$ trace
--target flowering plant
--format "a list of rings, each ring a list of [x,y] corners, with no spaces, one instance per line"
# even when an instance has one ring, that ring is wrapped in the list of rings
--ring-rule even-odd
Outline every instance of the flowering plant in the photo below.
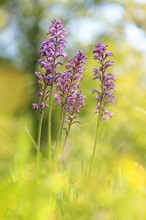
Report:
[[[32,107],[40,111],[40,117],[38,129],[37,152],[37,157],[39,161],[41,138],[41,134],[44,110],[48,107],[48,153],[50,163],[54,160],[55,164],[57,162],[61,155],[70,131],[71,127],[74,123],[80,122],[76,119],[80,111],[81,107],[83,107],[85,98],[80,89],[80,82],[83,78],[84,66],[86,63],[87,58],[83,52],[80,49],[75,56],[69,59],[69,60],[65,65],[65,72],[59,72],[59,67],[63,64],[62,60],[67,60],[67,55],[62,51],[66,46],[66,32],[60,20],[54,20],[51,24],[48,33],[50,37],[48,40],[44,41],[40,49],[41,58],[38,60],[40,67],[44,69],[46,73],[37,72],[35,73],[38,83],[40,87],[40,91],[36,95],[40,98],[39,103],[33,103]],[[95,141],[92,154],[89,160],[88,166],[85,172],[84,179],[88,182],[91,174],[97,145],[97,141],[99,133],[100,126],[102,121],[107,120],[112,117],[113,114],[106,109],[109,104],[114,104],[115,100],[115,75],[111,72],[107,72],[109,68],[113,65],[113,61],[108,59],[114,53],[106,51],[108,46],[100,43],[97,43],[93,52],[94,56],[92,57],[99,62],[99,67],[93,69],[94,74],[93,79],[99,81],[99,89],[91,89],[96,95],[96,109],[95,111],[98,115],[96,131]],[[54,154],[52,153],[51,130],[52,104],[52,100],[54,96],[56,102],[56,106],[61,106],[61,118],[56,142]],[[65,129],[65,135],[63,135],[64,131]]]
[[[92,154],[89,160],[89,166],[88,175],[86,175],[87,171],[86,169],[85,174],[85,181],[89,182],[88,181],[90,178],[91,174],[97,146],[98,137],[101,124],[102,121],[105,120],[107,121],[112,117],[113,113],[109,112],[106,108],[109,104],[114,104],[116,99],[115,94],[114,96],[115,90],[115,86],[114,81],[115,83],[115,78],[114,73],[110,72],[111,73],[107,73],[108,69],[112,66],[113,66],[113,62],[112,60],[108,60],[107,61],[108,57],[113,56],[113,52],[108,52],[106,51],[108,46],[103,44],[99,43],[97,43],[94,50],[93,51],[93,58],[99,62],[99,66],[100,67],[92,69],[94,73],[93,80],[98,80],[99,82],[99,89],[92,89],[93,93],[97,94],[96,95],[96,100],[97,100],[95,113],[99,114],[98,115],[96,130],[95,140],[93,149]]]

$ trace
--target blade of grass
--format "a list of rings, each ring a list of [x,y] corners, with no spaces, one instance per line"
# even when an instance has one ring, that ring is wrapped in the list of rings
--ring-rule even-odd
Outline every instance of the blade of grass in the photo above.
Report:
[[[38,150],[38,149],[37,145],[35,141],[30,133],[29,129],[26,127],[25,126],[25,130],[28,136],[36,150]]]

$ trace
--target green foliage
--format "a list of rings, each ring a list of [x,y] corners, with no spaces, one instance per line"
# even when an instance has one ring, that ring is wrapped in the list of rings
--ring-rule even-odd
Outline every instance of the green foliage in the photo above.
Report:
[[[111,43],[115,54],[115,68],[114,72],[117,73],[117,102],[112,110],[116,113],[113,118],[107,123],[102,126],[100,140],[97,151],[93,174],[89,186],[83,189],[82,182],[82,159],[83,157],[84,170],[93,147],[97,115],[93,113],[95,106],[95,98],[91,91],[92,87],[95,87],[95,82],[92,82],[92,69],[94,65],[91,54],[88,54],[88,61],[82,85],[82,88],[86,96],[86,107],[82,110],[80,118],[83,124],[73,126],[67,145],[64,151],[64,165],[67,171],[62,173],[50,172],[47,160],[42,157],[41,162],[41,175],[37,176],[35,160],[35,156],[32,150],[32,143],[24,127],[29,128],[31,134],[33,126],[31,122],[31,116],[27,113],[19,114],[16,118],[14,112],[18,112],[26,102],[25,98],[22,100],[24,103],[20,105],[21,102],[15,102],[17,107],[12,108],[10,101],[5,106],[5,114],[1,114],[0,143],[1,147],[0,154],[1,159],[0,168],[0,192],[0,202],[0,219],[34,219],[38,220],[47,219],[53,220],[61,219],[65,220],[74,219],[89,220],[87,219],[124,220],[137,220],[146,218],[146,214],[144,205],[146,201],[145,195],[146,191],[145,147],[145,113],[146,109],[145,96],[146,91],[144,86],[142,70],[144,65],[142,56],[131,48],[126,45],[124,52],[118,54],[118,48]],[[9,66],[8,70],[3,66],[6,75],[2,75],[1,83],[4,77],[8,76],[8,80],[14,83],[14,78],[19,85],[21,73],[15,75],[13,67]],[[13,93],[8,93],[10,89],[6,89],[6,96],[12,95],[13,99],[19,100],[17,96],[21,94],[20,90],[13,97]],[[28,87],[21,86],[26,93]],[[7,74],[6,71],[13,72],[13,74]],[[7,83],[2,83],[3,86],[7,86]],[[22,77],[24,81],[27,79]],[[18,90],[19,86],[15,86]],[[10,115],[9,111],[13,112]],[[133,61],[134,58],[137,62]]]
[[[88,60],[84,77],[82,84],[82,89],[86,97],[86,104],[80,115],[81,125],[73,125],[63,156],[64,165],[66,168],[66,172],[59,173],[51,172],[46,158],[41,157],[41,167],[40,176],[37,176],[35,158],[35,149],[25,128],[29,129],[30,135],[34,136],[35,126],[33,122],[32,116],[29,111],[32,98],[32,90],[34,83],[33,79],[29,76],[23,73],[7,62],[0,61],[1,66],[0,75],[0,101],[1,105],[0,112],[0,219],[5,220],[13,219],[18,220],[28,220],[32,219],[39,220],[70,220],[74,219],[89,220],[142,220],[146,219],[146,164],[145,160],[146,144],[145,138],[146,130],[146,101],[145,96],[146,92],[145,79],[145,54],[138,52],[126,43],[123,28],[124,24],[128,21],[134,22],[141,28],[145,29],[145,20],[141,17],[145,15],[145,6],[133,1],[116,1],[112,0],[108,2],[122,5],[125,12],[122,22],[116,27],[112,27],[112,33],[109,37],[107,33],[101,35],[95,39],[107,43],[114,53],[114,58],[115,64],[114,71],[117,78],[117,102],[111,110],[115,113],[112,119],[101,127],[101,133],[94,166],[94,171],[89,186],[83,189],[82,180],[82,169],[85,169],[94,144],[95,130],[97,116],[93,112],[95,108],[95,98],[91,90],[96,86],[92,79],[92,69],[95,63],[92,59],[92,55],[87,50]],[[60,1],[44,1],[46,4],[33,7],[34,2],[22,1],[19,5],[17,0],[12,2],[16,4],[15,7],[10,0],[0,1],[3,7],[0,25],[3,29],[8,22],[5,21],[9,14],[9,19],[16,15],[19,25],[19,40],[21,41],[19,51],[24,51],[15,58],[17,59],[21,58],[23,69],[27,66],[27,70],[33,72],[36,67],[36,55],[41,37],[39,24],[43,24],[42,20],[49,19],[54,15],[51,7],[53,3],[60,6]],[[80,0],[76,5],[77,1],[63,1],[66,8],[64,19],[67,22],[77,17],[92,15],[88,12],[92,2],[97,4],[100,1],[86,1],[85,8]],[[55,139],[59,115],[54,105],[53,112],[53,139]],[[46,140],[43,136],[43,147],[42,152],[45,151]],[[43,134],[47,131],[44,123]],[[32,26],[28,21],[29,19],[34,22]],[[31,67],[32,59],[35,63]],[[17,7],[23,11],[15,10]],[[139,12],[142,16],[136,16]],[[7,11],[5,15],[3,8]],[[93,44],[89,51],[93,49]],[[13,13],[17,11],[21,13]]]

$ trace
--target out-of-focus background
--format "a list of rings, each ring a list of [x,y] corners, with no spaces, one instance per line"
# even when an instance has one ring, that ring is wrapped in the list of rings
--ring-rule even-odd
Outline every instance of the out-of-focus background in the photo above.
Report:
[[[39,49],[43,40],[47,39],[46,33],[50,24],[53,19],[60,19],[66,28],[68,45],[66,51],[70,57],[74,55],[78,49],[83,50],[88,57],[86,68],[82,84],[82,90],[86,97],[86,104],[80,113],[79,118],[83,123],[80,125],[74,125],[69,138],[66,159],[71,171],[77,179],[80,174],[82,157],[87,162],[93,146],[97,116],[94,112],[96,101],[91,89],[97,87],[96,83],[92,79],[92,70],[95,66],[92,57],[92,51],[96,43],[100,41],[107,44],[114,54],[114,72],[117,78],[116,87],[117,102],[110,110],[114,112],[114,117],[102,126],[94,171],[95,180],[92,185],[91,190],[92,194],[90,205],[84,201],[79,201],[79,208],[75,206],[78,219],[89,219],[142,220],[146,219],[145,201],[146,191],[146,73],[146,0],[140,0],[70,0],[0,0],[0,9],[0,177],[2,181],[1,187],[2,191],[4,187],[4,180],[8,179],[9,173],[14,183],[21,176],[23,167],[27,166],[26,160],[34,153],[31,142],[26,131],[26,127],[30,131],[33,137],[36,138],[36,130],[39,116],[37,112],[31,109],[31,103],[36,101],[36,93],[37,87],[34,73],[38,68],[37,60],[39,57]],[[6,209],[5,219],[10,219],[16,207],[14,192],[19,196],[20,188],[13,191],[11,198],[8,196],[2,195],[3,204],[2,209],[9,203],[11,208]],[[24,210],[29,210],[29,215],[25,216],[25,211],[20,208],[20,212],[24,218],[18,215],[16,219],[30,219],[28,216],[32,216],[33,219],[39,219],[31,210],[26,205]],[[53,128],[52,135],[55,139],[58,119],[58,112],[54,105],[53,114]],[[43,134],[44,138],[42,144],[45,152],[46,128],[44,120]],[[86,217],[84,217],[83,211],[86,206]],[[23,194],[22,198],[28,201]],[[70,219],[67,215],[64,219]],[[38,206],[41,207],[41,201]],[[40,219],[47,219],[42,217]]]

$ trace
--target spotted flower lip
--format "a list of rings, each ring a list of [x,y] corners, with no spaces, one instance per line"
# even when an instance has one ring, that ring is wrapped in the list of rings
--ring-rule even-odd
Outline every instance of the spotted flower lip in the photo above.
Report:
[[[39,105],[34,103],[31,108],[39,110],[41,112],[46,108],[49,106],[46,103],[46,102],[50,95],[50,91],[53,84],[57,82],[58,74],[58,68],[63,64],[61,60],[62,59],[66,59],[66,55],[63,51],[63,50],[66,46],[66,41],[65,36],[66,38],[66,32],[60,20],[53,20],[50,26],[48,31],[49,39],[43,42],[40,48],[41,59],[39,57],[38,62],[41,68],[45,69],[45,73],[43,74],[40,72],[35,72],[36,77],[41,90],[37,92],[37,96],[40,97],[40,101]]]
[[[114,73],[110,72],[111,73],[107,73],[108,69],[113,66],[114,62],[111,60],[110,59],[108,60],[109,57],[113,56],[113,53],[111,51],[107,52],[106,50],[107,50],[108,45],[105,45],[99,42],[100,43],[97,43],[94,50],[93,51],[94,56],[93,56],[96,61],[97,59],[99,63],[99,67],[98,68],[94,68],[93,71],[94,73],[93,80],[99,80],[100,84],[100,88],[99,90],[93,89],[92,90],[96,95],[97,104],[96,111],[94,111],[98,114],[101,114],[101,119],[106,121],[113,116],[113,113],[109,112],[106,108],[108,104],[114,104],[116,100],[116,98],[114,94],[115,92],[115,77]]]

